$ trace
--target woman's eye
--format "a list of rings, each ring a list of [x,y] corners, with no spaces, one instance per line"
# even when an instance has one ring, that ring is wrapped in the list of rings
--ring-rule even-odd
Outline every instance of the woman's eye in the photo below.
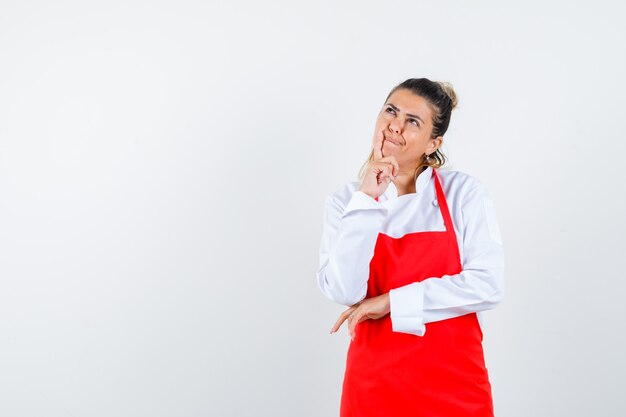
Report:
[[[387,108],[386,111],[391,113],[395,111],[391,108]]]
[[[419,127],[419,123],[414,119],[410,119],[410,122],[414,124],[415,126]]]

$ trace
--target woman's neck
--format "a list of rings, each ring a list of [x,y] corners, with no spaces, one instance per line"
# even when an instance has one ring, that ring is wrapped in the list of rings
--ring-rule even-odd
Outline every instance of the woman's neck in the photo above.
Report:
[[[398,191],[398,196],[416,192],[416,187],[415,183],[416,181],[416,177],[420,175],[427,167],[423,166],[419,170],[417,176],[415,176],[414,171],[406,172],[401,169],[398,177],[394,180],[394,184]]]

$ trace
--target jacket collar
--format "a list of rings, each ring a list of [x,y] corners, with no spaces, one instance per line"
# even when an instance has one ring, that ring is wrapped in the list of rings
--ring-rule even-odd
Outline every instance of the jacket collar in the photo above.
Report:
[[[431,179],[432,173],[433,168],[429,166],[423,171],[419,174],[415,183],[416,193],[414,194],[418,195],[422,193]],[[392,181],[390,182],[387,188],[383,194],[387,200],[398,199],[398,190]]]

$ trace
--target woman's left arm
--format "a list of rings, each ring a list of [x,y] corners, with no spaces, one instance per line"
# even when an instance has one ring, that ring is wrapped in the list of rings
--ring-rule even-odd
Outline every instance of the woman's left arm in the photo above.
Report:
[[[493,202],[483,184],[475,178],[475,183],[461,200],[462,223],[462,236],[456,237],[463,240],[463,269],[459,274],[428,278],[420,282],[415,282],[389,291],[390,311],[393,331],[423,336],[426,330],[425,324],[484,310],[492,309],[500,303],[504,294],[504,258],[502,240],[496,216]]]

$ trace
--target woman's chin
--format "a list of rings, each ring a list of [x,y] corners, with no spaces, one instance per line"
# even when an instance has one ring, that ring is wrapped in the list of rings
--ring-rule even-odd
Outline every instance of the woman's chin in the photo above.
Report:
[[[383,156],[394,155],[398,153],[400,149],[399,145],[395,145],[390,143],[386,146],[387,140],[381,149]]]

